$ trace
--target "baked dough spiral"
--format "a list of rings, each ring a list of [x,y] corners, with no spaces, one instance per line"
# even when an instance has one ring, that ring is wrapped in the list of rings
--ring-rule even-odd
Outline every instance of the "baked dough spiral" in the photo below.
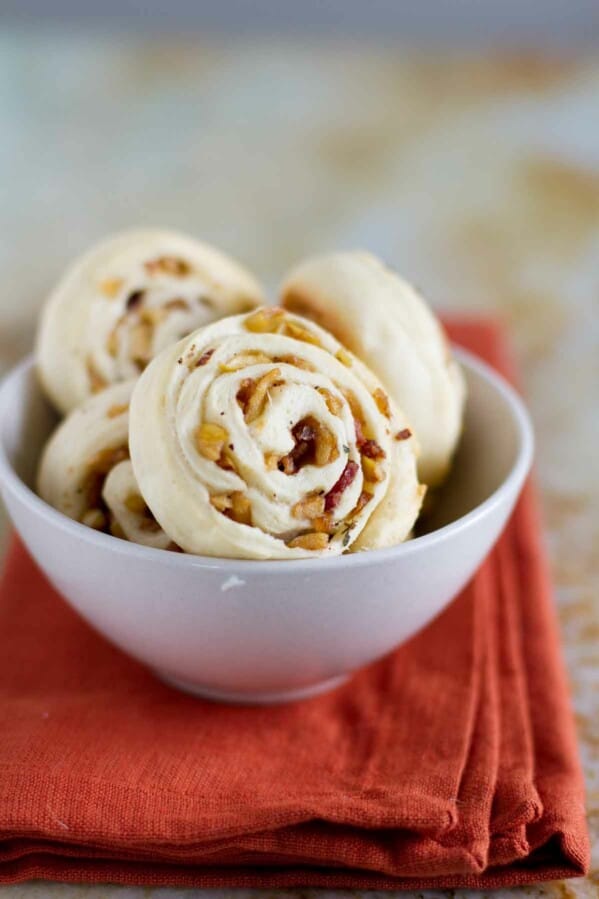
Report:
[[[264,307],[252,313],[231,317],[206,326],[168,348],[150,363],[133,389],[130,420],[131,459],[143,496],[166,533],[185,551],[202,555],[251,559],[289,559],[340,554],[349,549],[367,549],[391,546],[409,537],[421,505],[424,488],[417,484],[415,442],[403,415],[388,398],[376,377],[322,328],[282,309]]]
[[[410,422],[420,446],[418,469],[420,480],[432,487],[439,486],[447,475],[461,431],[465,396],[465,382],[459,366],[454,359],[440,324],[428,306],[412,287],[375,257],[365,252],[338,252],[309,259],[299,264],[286,278],[281,289],[281,303],[285,308],[307,317],[327,328],[375,372]]]
[[[48,503],[69,517],[95,529],[147,546],[163,549],[177,549],[156,522],[140,494],[129,457],[128,442],[129,403],[134,380],[111,386],[97,396],[89,398],[62,421],[46,445],[38,473],[38,493]]]
[[[40,378],[49,398],[62,413],[67,413],[90,395],[113,383],[138,376],[150,359],[169,344],[212,320],[253,308],[263,302],[261,289],[251,275],[233,260],[215,249],[188,236],[167,230],[147,229],[120,233],[95,246],[71,265],[48,299],[41,317],[37,343],[37,356]]]

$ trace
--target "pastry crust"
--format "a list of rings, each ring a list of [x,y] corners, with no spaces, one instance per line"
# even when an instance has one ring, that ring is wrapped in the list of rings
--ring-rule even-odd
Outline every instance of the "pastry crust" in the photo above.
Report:
[[[38,493],[44,500],[67,516],[93,528],[143,545],[164,549],[174,548],[169,537],[160,529],[141,496],[129,458],[128,441],[129,402],[135,381],[129,381],[111,386],[98,395],[87,400],[62,421],[46,445],[38,471]]]
[[[161,229],[124,231],[95,246],[72,264],[47,300],[41,317],[37,340],[37,359],[40,378],[47,395],[62,413],[67,413],[92,394],[111,384],[138,376],[149,360],[166,346],[200,326],[220,317],[248,310],[263,302],[262,291],[252,276],[236,262],[216,249],[183,234]]]
[[[461,432],[465,394],[465,381],[440,324],[426,303],[407,282],[386,267],[375,257],[365,252],[339,252],[308,259],[292,270],[281,287],[281,302],[283,307],[312,319],[329,330],[373,370],[410,421],[420,445],[418,468],[419,477],[427,486],[436,487],[445,480]]]
[[[340,554],[349,549],[376,548],[396,544],[407,538],[419,513],[423,492],[416,475],[416,447],[404,416],[387,398],[377,378],[323,329],[284,310],[263,308],[253,313],[226,318],[200,329],[155,357],[137,382],[131,401],[130,444],[133,467],[145,499],[162,527],[183,550],[200,555],[252,559],[289,559]]]

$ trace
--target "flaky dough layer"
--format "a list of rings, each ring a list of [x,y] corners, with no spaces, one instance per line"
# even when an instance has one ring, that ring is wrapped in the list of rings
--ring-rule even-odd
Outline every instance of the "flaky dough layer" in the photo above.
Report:
[[[93,528],[143,545],[164,549],[174,548],[170,539],[157,524],[141,496],[129,458],[128,440],[129,422],[129,404],[134,381],[113,385],[98,395],[88,399],[62,421],[46,445],[38,473],[38,493],[44,500],[67,516]]]
[[[340,554],[346,550],[376,548],[396,544],[409,536],[421,505],[423,490],[417,480],[415,444],[405,418],[388,398],[376,377],[322,328],[284,310],[263,308],[253,313],[231,317],[206,326],[168,348],[152,361],[135,386],[131,404],[130,444],[133,467],[145,499],[162,528],[185,551],[202,555],[252,559],[288,559]]]
[[[62,413],[67,413],[92,394],[111,384],[138,376],[150,360],[166,346],[199,327],[217,318],[251,309],[263,301],[261,289],[251,275],[235,261],[214,248],[178,232],[158,229],[144,229],[120,233],[96,245],[71,265],[48,299],[41,317],[37,340],[37,359],[40,378],[48,396]]]

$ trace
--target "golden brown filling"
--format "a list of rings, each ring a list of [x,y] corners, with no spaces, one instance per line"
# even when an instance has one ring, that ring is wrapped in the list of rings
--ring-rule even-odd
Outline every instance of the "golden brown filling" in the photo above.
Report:
[[[277,465],[278,469],[288,475],[296,474],[304,465],[312,464],[320,467],[328,464],[338,458],[339,454],[333,433],[310,415],[300,420],[293,428],[292,432],[295,442],[294,448],[286,455],[278,459]]]
[[[340,391],[351,410],[355,422],[356,444],[360,457],[358,461],[348,459],[338,480],[328,492],[320,491],[309,493],[293,505],[291,513],[294,518],[309,522],[309,530],[287,539],[287,546],[312,551],[324,550],[333,536],[341,531],[346,546],[349,542],[351,529],[356,526],[358,516],[374,497],[376,485],[386,477],[383,462],[386,454],[366,427],[360,403],[351,391]],[[296,423],[291,430],[294,442],[293,449],[282,457],[270,451],[264,454],[264,463],[267,471],[278,470],[291,477],[307,465],[325,466],[337,459],[340,453],[334,432],[314,416],[308,415]],[[253,423],[264,413],[270,389],[284,383],[282,368],[272,367],[259,377],[241,379],[236,397],[247,424]],[[287,318],[284,310],[277,308],[261,308],[249,315],[244,322],[245,329],[253,333],[277,333],[320,346],[318,338],[306,327]],[[227,449],[232,451],[227,430],[219,425],[203,424],[198,427],[195,437],[197,449],[205,457],[227,468]],[[246,350],[236,354],[220,365],[222,372],[236,372],[256,364],[289,364],[297,368],[315,370],[311,364],[294,354],[271,357],[261,351]],[[212,494],[210,501],[215,509],[235,521],[252,525],[251,502],[242,490],[229,493]],[[342,521],[335,521],[335,511],[339,506],[344,493],[355,480],[361,469],[364,477],[363,488],[352,510]],[[341,416],[344,405],[343,399],[330,389],[317,387],[331,415]],[[379,411],[386,416],[391,415],[388,397],[379,387],[372,395]],[[336,354],[337,360],[348,367],[353,365],[353,356],[341,347]],[[205,364],[214,352],[208,349],[197,364]]]
[[[310,532],[296,537],[287,542],[288,548],[299,548],[311,551],[320,551],[325,549],[329,542],[329,538],[327,534],[322,532]]]
[[[84,496],[86,510],[80,518],[81,523],[98,530],[112,533],[116,536],[124,536],[114,517],[104,501],[102,495],[104,484],[108,474],[116,464],[129,458],[128,446],[117,447],[104,449],[95,454],[89,461],[86,474],[80,489]]]
[[[91,357],[88,357],[86,361],[86,368],[89,381],[90,387],[92,393],[98,393],[106,387],[108,382],[106,380],[97,370]]]
[[[144,264],[144,268],[149,275],[167,274],[176,277],[185,277],[191,273],[191,266],[183,259],[171,256],[163,256],[149,261]]]
[[[139,524],[140,530],[147,531],[156,532],[160,530],[160,526],[154,517],[151,511],[140,494],[136,493],[130,493],[125,500],[125,505],[127,509],[140,518]]]
[[[101,282],[99,286],[101,291],[107,298],[112,299],[116,297],[120,291],[124,283],[122,279],[116,278],[108,278]]]
[[[251,504],[248,497],[241,491],[234,491],[228,494],[216,494],[210,497],[211,503],[217,510],[238,523],[252,525],[251,508]]]
[[[190,302],[184,298],[176,296],[159,306],[143,306],[146,290],[142,288],[130,292],[125,302],[125,310],[106,338],[106,352],[115,359],[119,351],[119,332],[125,323],[129,322],[129,357],[141,372],[151,360],[153,353],[154,331],[174,311],[186,311],[190,309]],[[144,263],[144,267],[148,275],[153,276],[163,274],[182,279],[192,273],[192,267],[183,259],[170,256],[162,256]],[[113,299],[118,296],[123,286],[123,278],[105,278],[99,285],[99,289],[106,298]],[[108,384],[95,368],[93,361],[89,359],[87,365],[91,391],[96,393]],[[211,305],[212,301],[208,297],[200,296],[197,301],[204,305]]]
[[[109,509],[102,496],[104,486],[107,476],[116,465],[130,457],[127,445],[122,446],[105,448],[94,455],[89,461],[86,474],[80,489],[84,496],[86,508],[80,519],[81,523],[96,530],[111,534],[122,539],[128,539],[113,512]],[[132,492],[123,501],[127,509],[138,517],[138,525],[141,530],[149,532],[159,532],[160,526],[142,496],[136,492]],[[168,548],[178,551],[182,551],[173,542]]]
[[[285,310],[278,307],[260,309],[246,319],[244,325],[247,330],[253,333],[275,333],[290,337],[316,346],[321,346],[319,338],[307,328],[286,316]]]
[[[195,441],[197,450],[203,457],[212,461],[217,462],[220,458],[224,448],[228,440],[228,433],[226,429],[219,425],[211,423],[202,423],[197,428],[195,434]]]
[[[378,388],[373,392],[373,397],[379,410],[386,418],[391,419],[391,412],[388,395],[380,388]]]
[[[113,419],[128,411],[129,406],[126,402],[126,404],[116,404],[112,406],[108,409],[106,414],[108,418]]]

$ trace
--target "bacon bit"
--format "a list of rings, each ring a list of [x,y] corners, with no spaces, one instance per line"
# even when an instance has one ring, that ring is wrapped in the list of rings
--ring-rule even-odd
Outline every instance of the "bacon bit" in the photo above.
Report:
[[[362,455],[370,459],[382,459],[386,458],[386,453],[375,440],[368,439],[359,446],[360,451]]]
[[[298,469],[296,466],[296,460],[292,454],[294,451],[278,460],[277,465],[278,470],[287,475],[292,475],[296,473]]]
[[[292,432],[296,441],[313,441],[316,436],[316,429],[309,419],[303,419],[297,423]]]
[[[293,475],[299,470],[300,462],[306,461],[305,456],[312,452],[317,431],[315,421],[310,418],[306,418],[299,421],[292,430],[292,434],[296,442],[294,447],[289,454],[281,458],[278,462],[278,469],[287,475]]]
[[[113,299],[118,294],[124,283],[122,279],[118,278],[109,278],[102,281],[99,286],[101,292],[108,298]]]
[[[262,414],[269,389],[274,386],[281,377],[281,369],[275,368],[262,375],[255,383],[247,404],[244,414],[245,420],[248,424],[253,422]]]
[[[330,512],[335,510],[339,504],[342,494],[353,482],[359,470],[359,465],[353,461],[348,461],[339,479],[331,489],[325,496],[325,511]]]
[[[270,333],[277,332],[285,320],[285,312],[281,308],[275,307],[262,307],[245,319],[244,325],[247,330],[254,333]]]
[[[294,504],[291,510],[292,516],[298,518],[306,518],[310,520],[320,518],[323,514],[325,501],[323,496],[318,494],[311,494]]]
[[[212,348],[204,352],[200,357],[195,363],[195,368],[203,366],[208,363],[216,349]]]
[[[292,451],[278,461],[278,469],[286,474],[295,474],[299,469],[301,464],[314,464],[321,467],[335,460],[339,455],[333,433],[312,417],[308,417],[299,421],[293,428],[292,433],[296,443]]]
[[[103,511],[99,508],[93,508],[86,511],[82,516],[80,520],[82,524],[96,530],[103,530],[107,523],[106,517]]]
[[[117,417],[127,412],[128,408],[129,408],[128,404],[115,404],[108,409],[106,414],[108,418],[112,419]]]
[[[331,391],[326,388],[319,387],[317,390],[324,398],[329,412],[338,417],[343,407],[343,403],[341,399],[333,394]]]
[[[144,290],[136,290],[129,294],[126,303],[126,307],[127,311],[131,311],[138,307],[142,301],[144,296],[145,292]]]
[[[388,395],[380,388],[377,388],[373,393],[373,398],[380,412],[388,419],[391,417],[391,412]]]
[[[172,275],[176,277],[183,277],[189,275],[191,271],[191,266],[184,260],[176,257],[168,256],[163,256],[153,260],[148,261],[143,265],[148,274],[153,276],[162,273]]]
[[[345,366],[348,367],[352,367],[353,363],[353,358],[344,348],[340,348],[335,354],[335,358]]]
[[[395,440],[402,441],[408,439],[412,437],[412,431],[408,428],[404,428],[398,432],[395,436]]]
[[[88,357],[86,363],[86,368],[90,384],[91,393],[98,393],[106,387],[108,382],[106,380],[98,371],[91,357]]]
[[[329,540],[327,534],[322,532],[311,532],[294,538],[287,543],[288,548],[299,548],[310,551],[320,551],[327,548]]]
[[[228,433],[225,428],[209,422],[205,422],[198,426],[195,432],[195,442],[198,452],[204,457],[212,461],[216,462],[220,459],[221,453],[228,439]]]

